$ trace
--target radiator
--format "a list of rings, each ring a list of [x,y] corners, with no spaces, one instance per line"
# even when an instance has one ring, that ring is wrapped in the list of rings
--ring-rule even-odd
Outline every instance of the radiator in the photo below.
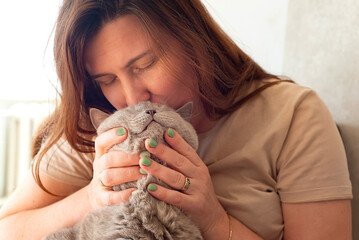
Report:
[[[31,166],[31,140],[36,129],[45,117],[48,116],[51,111],[51,107],[49,104],[19,103],[5,109],[0,109],[0,199],[4,199],[15,190],[19,183],[21,183]]]

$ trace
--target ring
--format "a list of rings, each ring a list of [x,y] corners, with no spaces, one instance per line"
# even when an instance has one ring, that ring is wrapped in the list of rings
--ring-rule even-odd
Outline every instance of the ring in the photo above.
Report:
[[[190,179],[187,177],[185,177],[185,181],[183,186],[181,190],[182,191],[184,192],[185,191],[189,188],[191,183],[190,184]]]
[[[100,175],[98,178],[98,180],[100,185],[104,188],[109,188],[109,186],[107,186],[102,182],[101,177]]]

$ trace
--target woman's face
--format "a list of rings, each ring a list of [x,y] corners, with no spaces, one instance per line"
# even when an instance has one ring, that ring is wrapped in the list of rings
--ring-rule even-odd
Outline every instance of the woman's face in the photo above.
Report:
[[[113,21],[106,24],[89,42],[85,49],[85,61],[86,69],[90,75],[100,86],[104,95],[113,106],[117,109],[136,104],[141,101],[149,101],[168,105],[176,109],[190,101],[194,102],[194,108],[191,122],[198,132],[202,131],[206,117],[199,99],[193,95],[191,91],[187,86],[196,81],[193,72],[185,63],[174,56],[169,55],[167,56],[172,66],[176,66],[176,70],[185,78],[180,80],[186,84],[186,85],[178,81],[164,66],[164,62],[159,59],[154,53],[151,48],[151,43],[147,36],[138,19],[133,15],[124,15]],[[176,45],[172,44],[175,50]],[[181,51],[179,47],[177,51]]]
[[[117,109],[136,104],[141,101],[149,100],[158,103],[166,104],[174,108],[178,108],[187,102],[195,100],[189,88],[182,83],[176,80],[174,76],[165,70],[163,62],[152,51],[150,42],[138,19],[132,15],[125,15],[105,25],[89,42],[85,49],[85,60],[86,68],[91,77],[98,83],[101,88],[104,95],[113,106]],[[174,66],[177,66],[186,79],[182,79],[187,83],[194,82],[192,71],[173,56],[168,56]]]

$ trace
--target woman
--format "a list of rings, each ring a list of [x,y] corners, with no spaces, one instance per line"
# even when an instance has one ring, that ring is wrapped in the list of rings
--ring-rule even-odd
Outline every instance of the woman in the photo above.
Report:
[[[108,1],[92,0],[64,0],[57,22],[55,40],[55,56],[57,71],[62,87],[61,97],[57,109],[41,128],[34,143],[34,156],[33,175],[29,174],[25,182],[21,184],[1,211],[0,234],[8,239],[39,239],[54,230],[73,225],[87,213],[106,205],[113,205],[127,200],[135,189],[113,192],[107,187],[141,178],[140,168],[162,180],[175,189],[180,190],[184,187],[185,179],[189,178],[191,183],[186,191],[170,190],[157,186],[148,190],[154,197],[181,208],[200,227],[204,239],[351,239],[350,200],[352,196],[344,150],[338,133],[327,109],[312,91],[267,73],[236,46],[232,40],[217,26],[199,0]],[[113,129],[97,137],[89,121],[88,111],[91,106],[110,112],[146,100],[166,104],[176,109],[190,100],[195,103],[191,122],[199,135],[200,145],[198,152],[193,152],[177,133],[173,137],[165,136],[170,148],[160,144],[155,147],[146,146],[149,151],[167,163],[172,169],[153,163],[146,167],[138,157],[118,152],[106,153],[112,145],[124,141],[127,135],[126,129]]]

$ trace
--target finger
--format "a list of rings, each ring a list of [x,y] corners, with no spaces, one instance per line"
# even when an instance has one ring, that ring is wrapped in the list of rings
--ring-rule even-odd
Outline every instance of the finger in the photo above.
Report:
[[[98,158],[102,156],[105,153],[114,145],[123,142],[127,137],[128,133],[126,129],[122,127],[118,128],[117,128],[109,130],[101,134],[96,138],[95,143],[95,149],[96,153],[95,157]]]
[[[146,139],[145,144],[146,149],[152,154],[154,155],[163,161],[166,162],[169,167],[182,173],[187,176],[191,176],[192,177],[197,174],[197,172],[193,163],[184,156],[164,144],[160,143],[156,144],[152,144],[154,140],[152,139]]]
[[[186,177],[181,173],[158,163],[147,157],[144,157],[140,159],[140,167],[149,174],[156,177],[156,178],[160,179],[165,183],[171,187],[178,190],[181,190],[184,186],[186,182]],[[187,194],[191,194],[194,187],[192,186],[190,190],[189,187],[186,191]]]
[[[138,154],[128,154],[124,152],[120,151],[111,151],[109,152],[104,154],[95,162],[94,163],[94,168],[95,168],[97,172],[101,172],[107,169],[118,167],[138,166],[138,161],[139,157]]]
[[[102,172],[99,177],[99,182],[101,181],[103,185],[108,186],[115,186],[120,184],[137,180],[143,177],[143,174],[140,173],[140,168],[135,166],[133,167],[127,167],[117,168],[107,169]]]
[[[100,199],[103,205],[109,206],[116,205],[122,202],[128,201],[131,196],[133,191],[138,190],[135,188],[130,188],[125,190],[119,191],[102,191],[100,194]]]
[[[165,202],[171,205],[173,205],[185,211],[186,212],[190,212],[191,209],[190,209],[193,204],[191,204],[191,198],[190,196],[177,191],[168,189],[156,184],[150,183],[147,188],[149,193],[156,198]]]
[[[199,158],[195,150],[174,130],[170,128],[168,129],[167,129],[164,135],[165,141],[176,151],[191,161],[194,165],[198,167],[204,165],[203,161]]]

